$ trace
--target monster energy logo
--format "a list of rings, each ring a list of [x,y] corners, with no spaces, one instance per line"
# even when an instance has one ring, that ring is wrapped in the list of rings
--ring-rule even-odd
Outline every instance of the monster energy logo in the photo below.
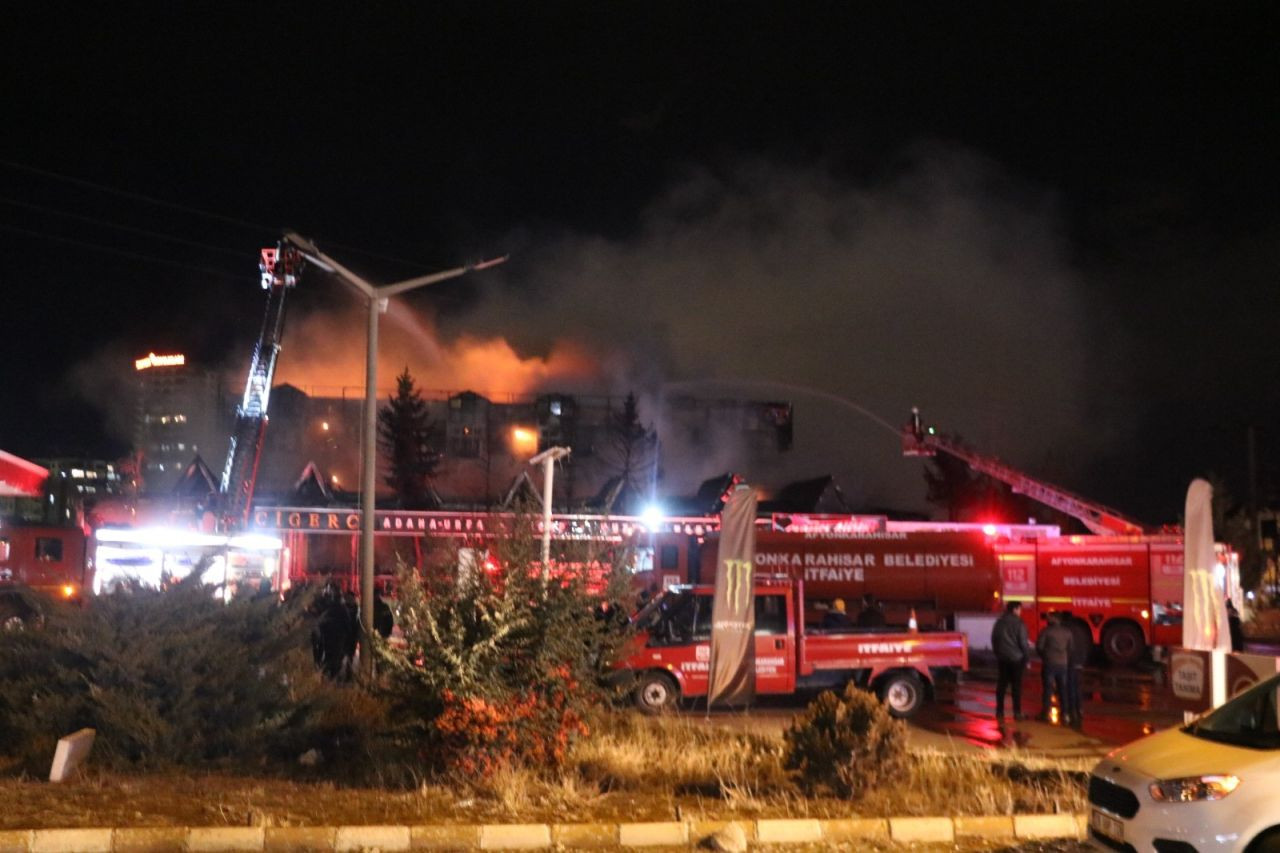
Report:
[[[751,562],[747,560],[725,559],[724,564],[725,592],[725,602],[731,609],[740,610],[745,610],[750,600],[751,592],[749,581],[752,568]]]

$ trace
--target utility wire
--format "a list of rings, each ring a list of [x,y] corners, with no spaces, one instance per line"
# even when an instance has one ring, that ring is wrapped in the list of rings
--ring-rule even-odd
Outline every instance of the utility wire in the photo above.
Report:
[[[60,210],[0,196],[0,203],[46,213],[79,221],[98,225],[194,247],[231,255],[243,260],[246,256],[245,251],[186,239],[132,226],[116,223],[106,220]]]
[[[277,234],[283,229],[272,227],[162,199],[113,187],[84,179],[58,173],[10,160],[0,158],[0,164],[9,168],[54,179],[139,201],[185,212],[245,228]],[[325,241],[328,245],[370,257],[405,264],[418,269],[425,269],[428,265],[421,261],[383,254],[332,241]]]
[[[0,164],[13,169],[43,176],[147,203],[191,213],[238,226],[260,231],[275,232],[281,230],[244,220],[194,208],[189,206],[157,198],[46,170],[9,160],[0,159]]]
[[[37,238],[74,245],[118,256],[177,268],[189,271],[200,272],[236,281],[243,281],[247,276],[237,275],[221,270],[181,263],[135,252],[131,252],[81,240],[36,231],[0,223],[0,229]]]

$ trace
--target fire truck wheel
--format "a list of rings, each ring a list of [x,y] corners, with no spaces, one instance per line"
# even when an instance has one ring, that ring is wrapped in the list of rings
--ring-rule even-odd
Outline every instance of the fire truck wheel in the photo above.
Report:
[[[1145,642],[1141,630],[1133,623],[1121,621],[1109,624],[1104,630],[1102,636],[1102,646],[1107,659],[1113,664],[1127,666],[1138,662],[1145,650]]]
[[[678,686],[670,676],[660,672],[650,672],[640,675],[632,693],[635,704],[642,711],[649,714],[655,714],[674,708],[678,695]]]
[[[924,703],[926,695],[926,688],[920,676],[912,671],[901,671],[888,674],[878,681],[877,693],[891,715],[896,718],[908,718],[915,714]]]

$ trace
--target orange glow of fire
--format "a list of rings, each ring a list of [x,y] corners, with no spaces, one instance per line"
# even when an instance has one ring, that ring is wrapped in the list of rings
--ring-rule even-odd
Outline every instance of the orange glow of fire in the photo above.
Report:
[[[570,341],[557,341],[546,356],[520,356],[505,338],[463,335],[451,341],[443,340],[432,322],[394,301],[380,324],[378,348],[378,386],[382,395],[394,388],[394,378],[407,368],[422,393],[469,390],[489,396],[524,395],[562,384],[589,384],[597,378],[597,364],[585,350]],[[289,383],[315,396],[348,396],[364,387],[365,367],[365,324],[360,315],[329,313],[306,317],[289,328],[275,376],[276,383]]]

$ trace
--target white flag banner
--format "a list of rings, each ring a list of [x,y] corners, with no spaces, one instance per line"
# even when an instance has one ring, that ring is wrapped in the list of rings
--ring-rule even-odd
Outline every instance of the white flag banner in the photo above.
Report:
[[[1212,522],[1212,486],[1204,479],[1196,479],[1190,485],[1186,496],[1184,531],[1184,580],[1182,642],[1184,648],[1208,651],[1231,651],[1231,644],[1223,591],[1216,582],[1217,561]]]

